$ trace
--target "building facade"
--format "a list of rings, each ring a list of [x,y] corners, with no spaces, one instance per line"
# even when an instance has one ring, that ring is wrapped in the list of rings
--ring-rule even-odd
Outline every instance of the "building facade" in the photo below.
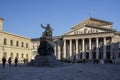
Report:
[[[108,21],[101,20],[94,18],[90,18],[76,25],[71,28],[71,31],[68,32],[63,35],[62,34],[63,44],[63,58],[66,59],[73,59],[75,57],[76,59],[80,59],[82,60],[84,59],[89,61],[92,60],[96,59],[100,61],[107,61],[114,60],[116,62],[120,62],[120,33],[113,29],[112,28],[112,22],[108,22]]]
[[[3,20],[4,19],[0,18],[0,63],[3,57],[5,57],[7,61],[9,57],[11,57],[13,61],[15,58],[16,57],[18,57],[19,62],[22,62],[24,58],[29,60],[30,62],[31,56],[31,39],[17,35],[7,32],[3,31],[2,29],[3,25],[2,27]]]
[[[89,61],[98,60],[102,62],[107,61],[112,61],[118,63],[120,63],[120,33],[112,28],[112,22],[102,20],[94,18],[89,18],[84,21],[72,27],[71,30],[64,34],[60,36],[53,37],[54,46],[53,44],[54,49],[54,53],[57,59],[61,60],[68,59],[66,60],[71,60],[75,59],[76,61],[83,60]],[[2,28],[3,19],[1,17],[0,20],[0,62],[2,58],[2,57],[6,57],[7,60],[10,56],[11,57],[13,61],[15,57],[18,57],[19,61],[23,61],[24,58],[28,59],[29,61],[34,58],[37,54],[37,50],[40,44],[39,38],[36,38],[32,39],[24,37],[10,33],[3,31]]]
[[[118,63],[119,61],[120,63],[120,33],[113,29],[112,28],[112,22],[102,20],[94,18],[90,18],[76,25],[71,28],[71,31],[69,31],[61,36],[55,37],[53,37],[54,45],[55,43],[54,48],[55,52],[54,54],[56,55],[57,59],[64,59],[73,60],[74,57],[77,60],[84,60],[82,59],[89,61],[97,59],[98,60],[102,62],[107,61],[113,61]],[[34,44],[39,45],[37,41],[40,39],[34,39]],[[33,50],[37,51],[37,47]],[[34,46],[35,48],[35,45]]]

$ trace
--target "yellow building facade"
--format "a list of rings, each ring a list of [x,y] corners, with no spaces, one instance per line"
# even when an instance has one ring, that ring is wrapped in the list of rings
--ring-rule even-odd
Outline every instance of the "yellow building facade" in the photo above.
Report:
[[[23,60],[24,58],[29,60],[30,62],[31,56],[31,44],[30,46],[31,42],[31,39],[17,35],[7,32],[3,31],[2,29],[3,25],[2,27],[3,21],[5,19],[0,18],[0,63],[3,57],[5,57],[7,61],[9,57],[11,57],[13,61],[15,58],[16,57],[18,57],[19,62],[23,62]]]

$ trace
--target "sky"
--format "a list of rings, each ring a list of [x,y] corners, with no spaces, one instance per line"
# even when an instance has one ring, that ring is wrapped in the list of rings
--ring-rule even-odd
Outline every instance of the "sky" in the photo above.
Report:
[[[44,29],[40,26],[41,24],[45,26],[47,26],[47,24],[51,24],[50,25],[53,29],[53,36],[60,36],[69,31],[70,31],[71,27],[89,18],[90,16],[89,12],[92,11],[91,17],[95,18],[108,21],[113,22],[113,29],[115,29],[118,31],[120,31],[120,0],[0,0],[0,17],[4,19],[3,26],[3,31],[9,32],[15,34],[26,37],[31,38],[37,38],[41,37],[42,32],[44,32]]]

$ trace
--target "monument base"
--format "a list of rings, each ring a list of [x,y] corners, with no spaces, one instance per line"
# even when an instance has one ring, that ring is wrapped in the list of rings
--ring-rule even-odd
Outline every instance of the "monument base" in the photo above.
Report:
[[[50,55],[46,56],[37,55],[34,60],[30,60],[32,61],[28,64],[34,66],[48,66],[61,65],[62,64],[59,60],[58,61],[54,55]]]

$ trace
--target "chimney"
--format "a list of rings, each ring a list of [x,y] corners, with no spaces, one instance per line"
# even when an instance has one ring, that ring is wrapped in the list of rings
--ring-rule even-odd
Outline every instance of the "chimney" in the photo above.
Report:
[[[0,31],[2,31],[2,24],[4,19],[2,18],[0,18]]]

